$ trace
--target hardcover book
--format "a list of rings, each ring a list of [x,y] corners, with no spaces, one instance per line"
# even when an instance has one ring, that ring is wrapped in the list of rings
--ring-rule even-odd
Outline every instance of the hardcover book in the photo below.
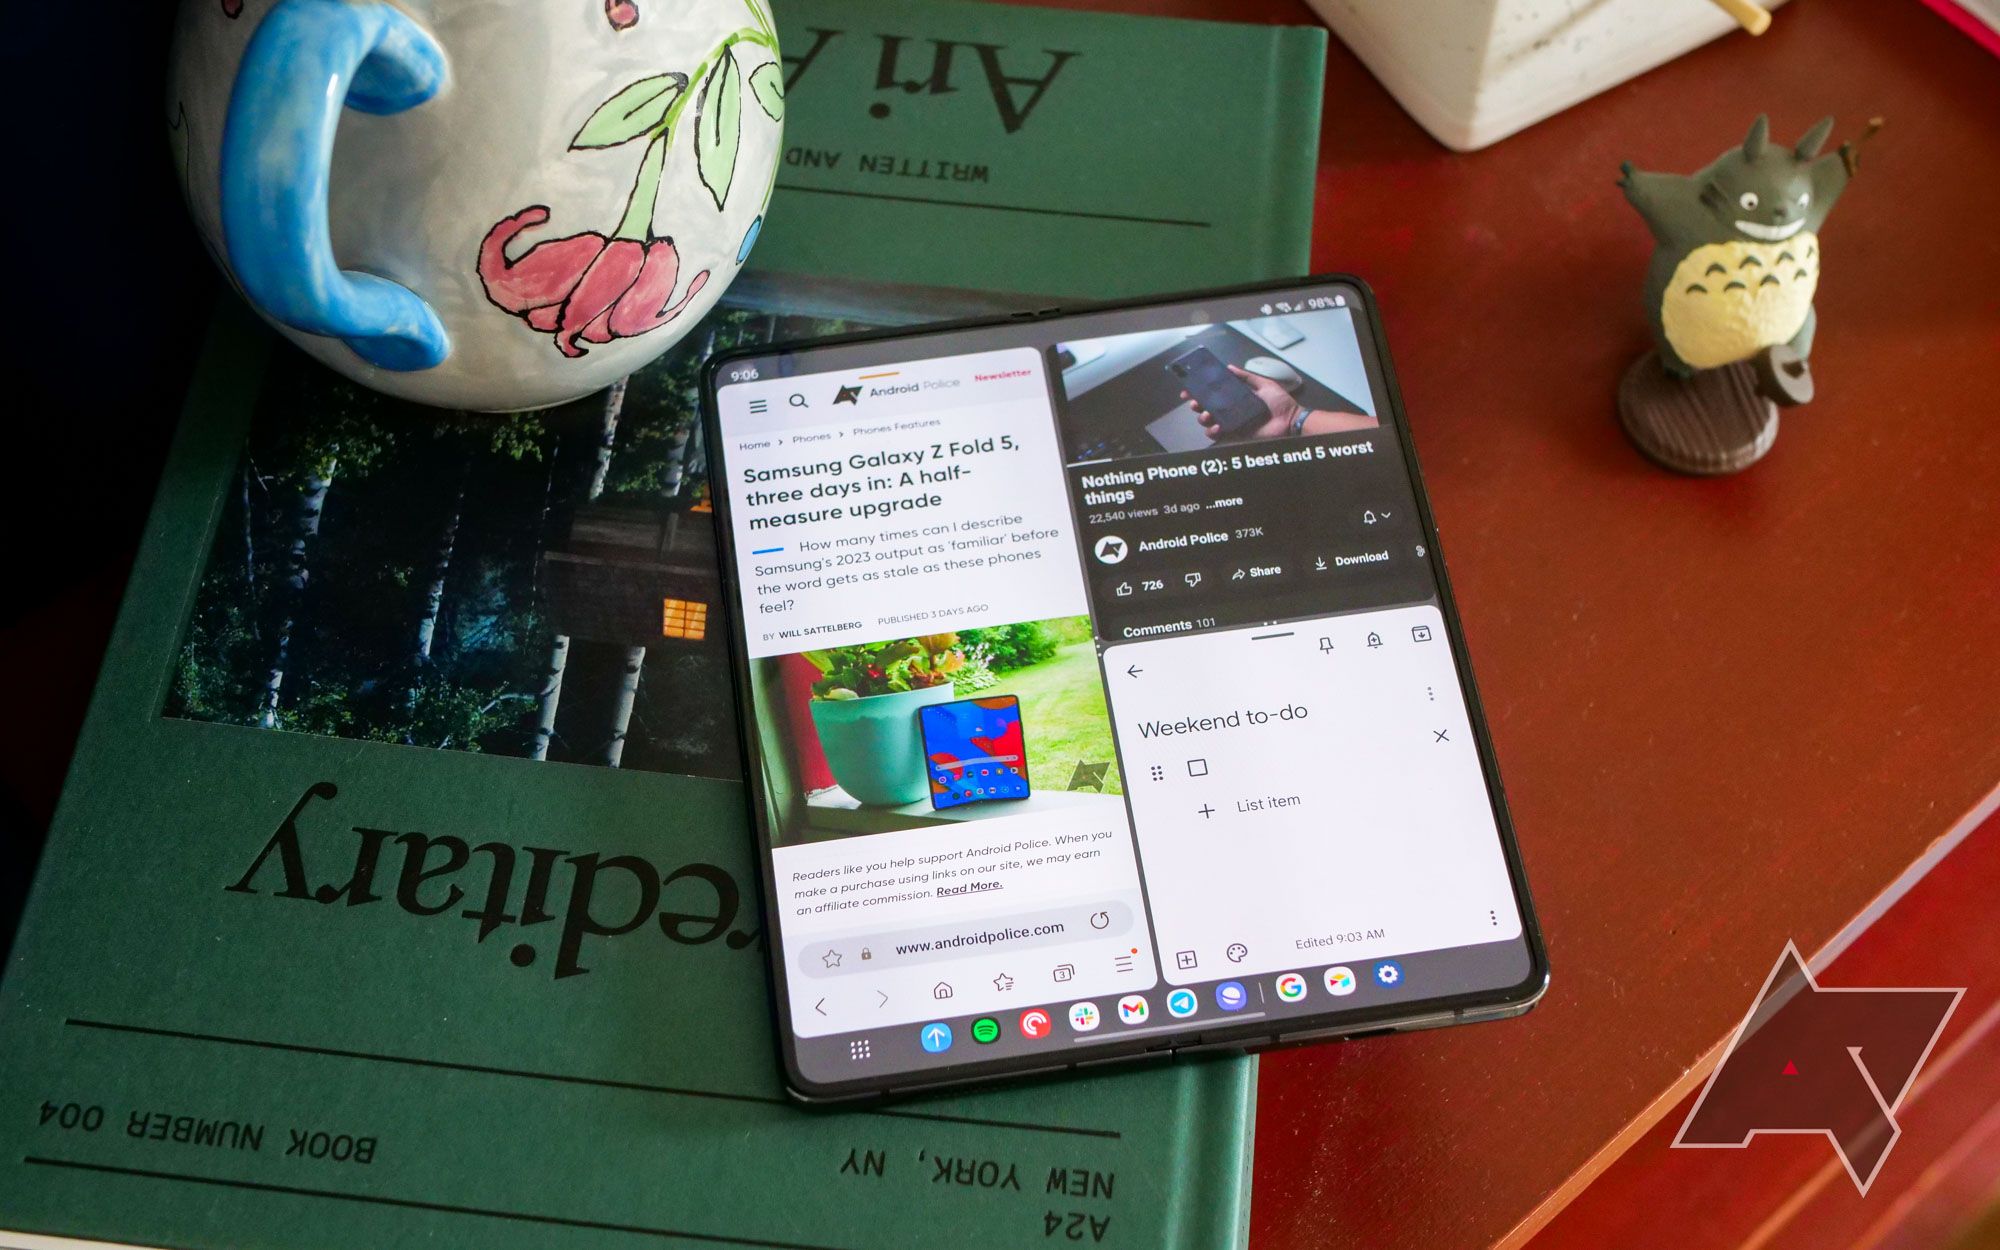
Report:
[[[789,113],[775,208],[756,263],[783,271],[1029,294],[1109,298],[1230,284],[1307,271],[1326,35],[1321,28],[1256,26],[1024,8],[1010,4],[808,2],[779,4],[780,34],[796,108]]]
[[[807,1247],[1048,1242],[1202,1247],[1240,1242],[1246,1220],[1255,1063],[1231,1057],[826,1114],[793,1107],[778,1082],[694,387],[703,356],[740,342],[999,310],[1020,300],[961,288],[1103,296],[1304,272],[1323,33],[1064,14],[1031,8],[818,2],[784,7],[792,128],[761,265],[671,354],[609,391],[554,410],[497,417],[420,410],[349,386],[229,308],[218,317],[175,443],[0,998],[0,1224],[6,1244],[243,1248],[700,1244]],[[1171,70],[1221,59],[1233,68],[1197,95]],[[1200,180],[1175,165],[1191,134],[1214,140]]]

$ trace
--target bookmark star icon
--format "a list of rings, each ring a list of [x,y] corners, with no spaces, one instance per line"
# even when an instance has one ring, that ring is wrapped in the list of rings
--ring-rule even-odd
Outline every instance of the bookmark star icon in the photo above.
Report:
[[[1010,991],[1014,985],[1014,979],[1007,974],[1002,973],[994,978],[993,984],[998,991]]]
[[[823,966],[830,969],[840,967],[842,956],[838,951],[829,949],[822,957]]]
[[[1902,1131],[1894,1116],[1965,991],[1961,988],[1821,987],[1789,942],[1673,1143],[1675,1147],[1746,1148],[1757,1133],[1825,1135],[1860,1193],[1865,1194]]]

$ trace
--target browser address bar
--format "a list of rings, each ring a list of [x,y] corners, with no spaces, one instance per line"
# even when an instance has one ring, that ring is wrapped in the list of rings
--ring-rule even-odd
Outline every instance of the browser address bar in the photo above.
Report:
[[[1129,905],[1108,901],[972,921],[940,922],[920,927],[825,940],[801,949],[795,961],[799,972],[810,978],[825,979],[895,967],[915,966],[992,953],[1074,943],[1082,940],[1118,938],[1131,930],[1135,919]]]

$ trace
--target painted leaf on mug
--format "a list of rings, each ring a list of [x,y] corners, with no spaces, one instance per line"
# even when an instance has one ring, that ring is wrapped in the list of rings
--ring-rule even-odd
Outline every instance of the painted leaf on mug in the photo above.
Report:
[[[569,145],[572,150],[599,149],[614,147],[646,135],[661,125],[675,102],[687,87],[688,77],[684,74],[670,72],[652,76],[628,85],[598,107],[579,130]]]
[[[782,73],[778,62],[768,62],[753,70],[748,79],[753,95],[766,114],[774,121],[783,120],[784,104]]]
[[[732,54],[725,50],[707,76],[697,108],[696,141],[697,170],[701,180],[710,192],[719,211],[724,206],[733,180],[740,142],[740,110],[741,76]]]
[[[664,71],[629,83],[594,108],[568,144],[571,151],[590,152],[647,140],[617,225],[528,241],[552,216],[547,205],[531,204],[502,217],[486,231],[479,249],[476,271],[489,301],[536,332],[551,335],[556,349],[571,359],[589,354],[589,346],[645,334],[680,317],[709,283],[711,269],[696,269],[683,285],[682,254],[673,237],[657,233],[655,219],[668,162],[694,78],[700,78],[693,139],[696,175],[721,212],[735,180],[742,136],[744,77],[737,55],[755,58],[757,49],[770,58],[749,71],[750,92],[772,123],[783,119],[783,73],[775,28],[756,0],[744,0],[753,23],[723,38],[690,74]],[[773,182],[766,180],[763,204],[735,250],[734,262],[741,266],[758,236]],[[606,13],[620,30],[639,18],[631,0],[607,0]]]

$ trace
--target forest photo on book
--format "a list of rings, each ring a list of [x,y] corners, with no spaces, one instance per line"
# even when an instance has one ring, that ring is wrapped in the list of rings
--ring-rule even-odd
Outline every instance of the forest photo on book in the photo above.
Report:
[[[737,780],[740,768],[698,399],[699,365],[710,353],[736,345],[825,334],[983,307],[982,297],[916,288],[823,287],[781,298],[754,282],[698,325],[676,349],[616,387],[561,407],[520,414],[454,414],[397,401],[349,383],[296,352],[273,352],[230,496],[219,520],[164,711],[170,717],[429,747]],[[816,310],[777,315],[751,303]]]

